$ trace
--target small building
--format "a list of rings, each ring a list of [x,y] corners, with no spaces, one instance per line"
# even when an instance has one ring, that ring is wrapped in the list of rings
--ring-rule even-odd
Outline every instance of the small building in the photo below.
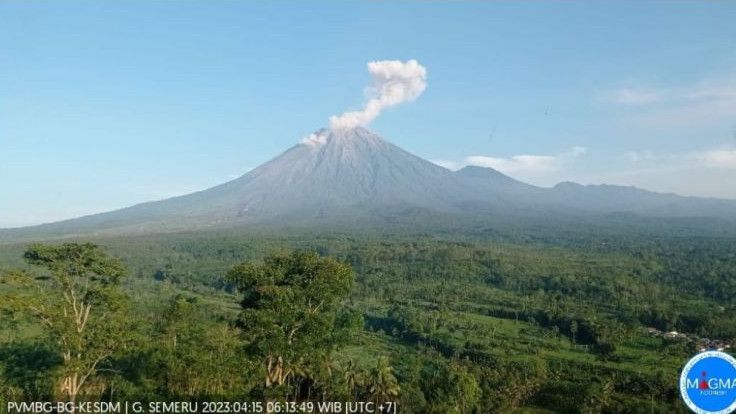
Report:
[[[664,334],[663,337],[667,339],[687,339],[687,335],[680,333],[676,331],[671,331]]]

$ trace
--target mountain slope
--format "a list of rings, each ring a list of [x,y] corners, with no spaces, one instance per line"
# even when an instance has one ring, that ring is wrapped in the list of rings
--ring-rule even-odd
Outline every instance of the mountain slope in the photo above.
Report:
[[[329,223],[330,219],[338,217],[354,222],[367,218],[415,220],[433,214],[451,215],[458,220],[496,216],[512,216],[518,219],[532,215],[539,217],[552,214],[603,214],[623,212],[659,217],[695,216],[736,218],[736,201],[696,198],[654,193],[630,187],[602,186],[583,186],[572,183],[562,183],[550,189],[533,186],[516,180],[490,168],[469,167],[453,172],[409,153],[362,128],[336,130],[320,130],[275,158],[234,180],[206,190],[160,201],[145,203],[110,212],[27,228],[1,231],[0,236],[6,239],[20,235],[31,236],[106,233],[140,233],[243,225],[272,222],[287,224],[293,221]]]
[[[268,162],[234,180],[203,191],[159,201],[145,203],[114,211],[30,228],[40,232],[67,233],[117,228],[138,232],[154,231],[169,228],[185,228],[260,221],[286,214],[308,216],[328,214],[341,209],[373,210],[414,206],[437,211],[452,210],[455,203],[466,197],[461,181],[450,171],[411,154],[362,128],[345,130],[321,130]]]
[[[690,197],[685,197],[673,194],[651,192],[631,186],[601,185],[585,185],[569,182],[562,182],[552,188],[548,202],[569,206],[592,212],[626,212],[649,216],[666,217],[701,216],[732,218],[736,218],[736,201],[710,198]]]

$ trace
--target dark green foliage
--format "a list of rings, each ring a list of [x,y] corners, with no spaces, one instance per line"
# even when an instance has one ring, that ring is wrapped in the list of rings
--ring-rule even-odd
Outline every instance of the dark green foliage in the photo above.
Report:
[[[675,387],[679,368],[698,346],[694,340],[676,341],[648,335],[644,327],[681,331],[691,335],[732,341],[736,336],[733,272],[736,267],[736,241],[731,237],[688,233],[685,228],[643,236],[636,230],[617,233],[596,232],[590,228],[547,230],[514,232],[480,228],[463,233],[386,234],[379,237],[353,234],[295,235],[182,234],[105,240],[108,250],[123,260],[133,277],[118,280],[133,303],[128,316],[137,323],[129,332],[129,346],[104,361],[86,398],[158,400],[218,399],[363,400],[398,399],[403,413],[561,412],[565,413],[648,412],[684,412]],[[59,359],[43,357],[56,346],[42,336],[36,320],[10,310],[6,300],[0,347],[0,395],[6,399],[43,399],[53,397],[54,385],[46,379],[58,375]],[[22,248],[8,245],[0,250],[0,264],[20,269],[0,276],[0,291],[19,297],[49,291],[28,289],[49,284],[52,270],[32,274],[21,264]],[[266,386],[269,349],[291,374]],[[294,250],[320,253],[270,254]],[[24,366],[27,376],[11,376]],[[325,300],[316,314],[309,311]]]
[[[48,344],[38,341],[28,342],[9,342],[0,344],[0,388],[5,391],[0,397],[10,400],[23,398],[27,396],[36,396],[41,399],[53,399],[54,378],[48,374],[56,371],[63,362],[54,348]]]
[[[109,256],[93,244],[66,243],[61,245],[32,244],[24,253],[24,257],[29,264],[38,266],[49,273],[36,276],[30,273],[20,272],[7,272],[2,280],[12,287],[5,304],[11,312],[36,319],[43,328],[52,350],[61,362],[54,378],[58,381],[52,395],[62,395],[71,402],[91,388],[95,388],[98,370],[118,350],[124,347],[127,339],[126,334],[129,323],[124,317],[127,301],[117,288],[118,282],[125,272],[122,262]]]
[[[117,284],[120,278],[125,274],[125,270],[121,263],[116,259],[109,257],[95,245],[90,243],[79,244],[75,243],[65,243],[59,246],[39,244],[31,244],[23,255],[28,263],[45,267],[51,271],[61,283],[72,283],[77,278],[87,278],[104,286]]]
[[[253,368],[243,356],[241,343],[236,330],[223,320],[223,316],[194,296],[176,294],[167,301],[138,328],[135,346],[129,351],[120,353],[117,359],[110,365],[116,368],[116,374],[109,378],[119,394],[127,395],[131,399],[209,400],[236,399],[253,386],[253,381],[249,378],[253,373]]]
[[[295,252],[289,255],[273,255],[265,258],[262,264],[246,262],[236,266],[228,272],[228,280],[235,284],[243,296],[238,324],[248,345],[248,353],[263,360],[264,380],[266,388],[288,386],[294,378],[303,377],[314,379],[320,364],[328,360],[337,346],[350,338],[351,332],[348,328],[355,328],[355,323],[340,314],[340,305],[350,292],[354,277],[351,267],[330,258],[322,258],[313,253]]]

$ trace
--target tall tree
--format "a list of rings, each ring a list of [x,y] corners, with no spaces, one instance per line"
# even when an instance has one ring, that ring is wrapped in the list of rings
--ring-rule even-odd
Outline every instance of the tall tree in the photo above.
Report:
[[[47,271],[38,276],[24,272],[10,272],[5,275],[5,281],[15,285],[7,303],[10,309],[32,315],[40,321],[54,342],[63,361],[60,385],[60,390],[70,402],[74,403],[86,384],[99,368],[101,363],[123,346],[127,322],[125,316],[125,299],[118,289],[119,280],[126,272],[120,261],[105,254],[97,245],[89,244],[65,243],[57,246],[37,244],[30,245],[23,256],[28,263],[44,267]]]
[[[317,370],[319,366],[346,337],[349,329],[356,326],[341,315],[341,302],[346,299],[351,289],[354,277],[352,269],[346,264],[308,252],[295,252],[291,254],[278,254],[267,257],[262,263],[246,262],[233,267],[228,274],[228,279],[237,286],[243,297],[241,304],[242,309],[238,322],[252,354],[259,357],[265,372],[264,381],[267,388],[284,385],[296,375],[304,376]]]
[[[159,361],[161,380],[164,384],[169,397],[190,399],[207,397],[221,399],[236,396],[247,388],[246,379],[249,370],[238,364],[240,357],[240,343],[237,330],[225,322],[205,303],[200,302],[196,297],[185,296],[180,294],[173,297],[162,313],[157,331],[159,339],[155,346]]]
[[[362,386],[365,379],[365,373],[356,366],[355,362],[352,359],[347,361],[343,370],[343,379],[348,392],[351,397],[356,401],[358,400],[358,392],[360,387]]]
[[[393,368],[390,364],[388,358],[384,357],[379,357],[375,367],[371,370],[369,380],[369,391],[372,402],[379,404],[394,400],[399,395],[400,389],[398,382],[393,372]]]

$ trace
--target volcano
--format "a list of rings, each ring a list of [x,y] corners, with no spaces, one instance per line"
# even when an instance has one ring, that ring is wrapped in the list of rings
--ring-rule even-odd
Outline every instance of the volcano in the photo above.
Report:
[[[270,161],[265,163],[234,180],[200,192],[157,202],[141,204],[118,212],[124,216],[141,220],[164,220],[170,217],[207,222],[247,220],[295,214],[306,215],[323,214],[344,209],[362,209],[409,205],[440,209],[450,207],[460,194],[458,178],[450,171],[409,153],[363,128],[336,130],[321,129]]]
[[[573,183],[562,183],[552,188],[541,188],[518,181],[490,168],[466,167],[458,171],[451,171],[414,155],[390,143],[368,130],[359,128],[321,129],[276,157],[236,179],[203,191],[159,201],[149,202],[118,210],[50,224],[3,231],[0,235],[6,238],[16,235],[67,235],[97,233],[139,233],[233,226],[272,222],[283,224],[295,221],[329,224],[331,216],[351,220],[417,215],[423,212],[453,216],[460,220],[490,215],[518,215],[519,211],[539,216],[554,214],[608,214],[621,212],[659,217],[718,217],[732,219],[736,217],[736,201],[697,198],[655,193],[631,187],[609,186],[585,186]]]

